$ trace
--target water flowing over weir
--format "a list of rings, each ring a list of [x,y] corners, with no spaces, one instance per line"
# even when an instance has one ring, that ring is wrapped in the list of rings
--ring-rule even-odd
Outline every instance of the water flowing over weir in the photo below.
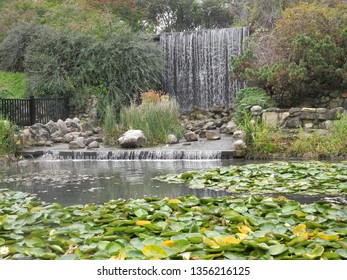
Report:
[[[44,158],[48,158],[62,160],[72,160],[70,159],[79,160],[231,160],[233,157],[233,151],[214,151],[204,150],[206,151],[194,150],[191,151],[163,150],[158,151],[154,150],[135,150],[113,151],[97,151],[99,152],[91,151],[58,151],[50,150],[42,154]]]
[[[217,104],[221,104],[232,107],[235,93],[244,85],[241,81],[231,79],[230,74],[231,66],[230,61],[231,57],[240,55],[242,53],[244,40],[249,34],[248,28],[243,27],[241,28],[233,28],[213,30],[207,30],[191,32],[168,33],[161,35],[160,40],[164,55],[165,64],[164,83],[164,90],[176,98],[180,106],[181,111],[185,112],[195,108],[208,109]]]

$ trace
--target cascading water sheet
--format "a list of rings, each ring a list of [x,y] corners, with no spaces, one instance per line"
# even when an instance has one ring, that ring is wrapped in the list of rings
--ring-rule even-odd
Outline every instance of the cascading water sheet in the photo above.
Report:
[[[208,109],[217,104],[221,105],[232,106],[234,101],[234,96],[237,91],[243,87],[243,82],[237,80],[233,80],[230,76],[231,65],[230,61],[233,56],[239,56],[242,52],[245,40],[248,36],[249,32],[247,28],[242,27],[240,28],[232,28],[191,32],[168,33],[161,35],[160,40],[163,51],[165,63],[164,84],[164,90],[175,97],[180,106],[181,111],[185,112],[195,108]]]

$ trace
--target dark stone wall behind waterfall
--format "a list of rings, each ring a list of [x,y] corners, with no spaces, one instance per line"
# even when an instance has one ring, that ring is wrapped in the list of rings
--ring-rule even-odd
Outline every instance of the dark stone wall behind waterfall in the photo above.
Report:
[[[195,108],[207,109],[216,104],[222,104],[232,107],[235,93],[243,86],[242,82],[232,79],[230,76],[231,65],[230,60],[232,56],[239,56],[242,52],[242,48],[245,38],[250,34],[247,28],[242,27],[240,28],[234,28],[189,32],[167,33],[160,36],[160,40],[163,51],[165,61],[164,90],[172,96],[175,96],[180,106],[181,111],[185,112]]]

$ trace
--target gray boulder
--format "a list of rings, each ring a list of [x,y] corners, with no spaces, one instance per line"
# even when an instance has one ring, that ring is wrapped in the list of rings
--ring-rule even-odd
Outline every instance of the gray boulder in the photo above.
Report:
[[[233,134],[237,129],[237,124],[232,120],[231,120],[224,126],[226,127],[224,127],[222,132],[228,134]]]
[[[173,134],[169,134],[167,137],[167,144],[174,144],[178,143],[178,141],[177,137]]]
[[[94,141],[90,143],[87,147],[87,149],[95,149],[100,147],[100,145],[98,141]]]
[[[82,137],[77,137],[75,140],[70,142],[69,145],[69,149],[82,149],[86,147],[84,143],[84,138]]]
[[[198,141],[198,136],[195,132],[189,131],[190,132],[186,132],[184,135],[184,139],[185,137],[186,141],[190,142],[194,141]]]
[[[117,140],[121,147],[124,148],[136,148],[141,147],[145,144],[147,140],[144,134],[141,130],[130,130],[126,132]]]
[[[207,130],[206,133],[206,139],[209,140],[219,140],[221,137],[220,133],[218,131],[212,130]]]

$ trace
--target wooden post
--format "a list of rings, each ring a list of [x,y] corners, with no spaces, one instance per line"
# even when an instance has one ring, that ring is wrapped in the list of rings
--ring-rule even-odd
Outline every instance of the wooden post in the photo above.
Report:
[[[32,125],[36,123],[36,105],[34,96],[30,96],[29,99],[29,109],[30,121],[30,125]]]

